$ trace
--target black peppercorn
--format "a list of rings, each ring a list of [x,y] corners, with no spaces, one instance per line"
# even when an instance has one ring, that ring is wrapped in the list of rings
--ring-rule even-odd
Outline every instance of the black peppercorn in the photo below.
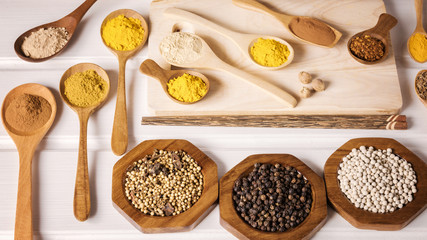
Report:
[[[269,231],[274,232],[279,231],[283,232],[298,225],[303,222],[310,212],[312,199],[310,183],[304,179],[303,175],[294,168],[290,166],[283,167],[279,164],[264,164],[256,163],[252,172],[246,177],[236,180],[233,189],[233,199],[236,210],[240,215],[250,226],[263,231]]]

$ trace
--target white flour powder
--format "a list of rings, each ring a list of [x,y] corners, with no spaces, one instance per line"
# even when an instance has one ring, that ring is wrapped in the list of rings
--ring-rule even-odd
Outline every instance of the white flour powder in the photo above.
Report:
[[[45,29],[39,29],[38,31],[32,32],[30,36],[26,37],[21,47],[22,50],[26,56],[32,58],[36,59],[48,57],[55,54],[59,51],[65,46],[69,39],[69,35],[65,28],[49,28]]]
[[[188,33],[182,32],[174,32],[164,38],[160,44],[160,52],[167,62],[174,64],[182,64],[195,62],[197,60],[201,57],[202,44],[202,40],[196,35]]]

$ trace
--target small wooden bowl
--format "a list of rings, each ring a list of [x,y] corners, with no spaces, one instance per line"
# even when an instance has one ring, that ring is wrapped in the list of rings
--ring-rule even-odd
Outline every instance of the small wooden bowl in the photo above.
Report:
[[[349,141],[336,150],[328,159],[324,167],[324,176],[326,184],[328,199],[332,207],[345,219],[354,226],[361,229],[386,230],[400,230],[408,224],[426,208],[427,200],[427,164],[406,148],[394,139],[384,138],[357,138]],[[414,200],[406,205],[402,208],[391,213],[374,213],[355,207],[348,199],[341,190],[339,186],[339,181],[337,177],[339,165],[344,157],[350,153],[353,148],[358,148],[361,146],[372,146],[377,149],[383,149],[392,148],[394,153],[411,163],[417,177],[417,193],[414,194]]]
[[[354,59],[360,63],[368,65],[376,64],[382,62],[387,58],[391,45],[389,42],[389,33],[390,29],[394,27],[397,23],[397,19],[391,15],[384,13],[380,15],[377,23],[374,27],[356,34],[349,39],[347,43],[347,48],[349,53]],[[380,40],[384,45],[385,49],[384,54],[382,58],[372,62],[361,59],[354,55],[350,49],[350,45],[353,39],[364,35],[369,35],[375,38]]]
[[[309,239],[325,224],[327,215],[327,207],[325,186],[322,178],[296,157],[288,154],[260,154],[258,155],[251,155],[242,161],[224,175],[220,181],[220,223],[224,228],[235,236],[240,239]],[[307,217],[301,224],[294,228],[284,232],[267,232],[256,229],[247,224],[236,212],[232,198],[233,187],[236,180],[249,174],[253,169],[255,163],[267,163],[274,164],[278,163],[284,166],[292,166],[304,175],[305,178],[310,182],[312,190],[312,196],[313,200],[310,214]]]
[[[112,186],[112,194],[113,206],[133,225],[139,230],[144,233],[155,233],[178,232],[190,231],[200,223],[203,219],[214,208],[214,204],[218,197],[218,182],[217,167],[216,163],[207,156],[195,146],[186,140],[176,140],[171,139],[167,140],[149,140],[142,142],[120,159],[113,167]],[[196,160],[201,167],[204,178],[203,189],[201,197],[191,208],[184,212],[174,216],[160,217],[162,216],[152,216],[144,214],[139,210],[133,207],[125,194],[125,182],[127,169],[132,166],[134,162],[149,154],[153,154],[154,149],[165,150],[183,150]]]
[[[416,80],[418,76],[425,72],[427,72],[427,70],[422,70],[418,72],[415,79],[414,84],[415,92],[418,98],[423,104],[426,108],[427,106],[427,98],[426,100],[420,97],[419,93],[417,89],[417,87]]]

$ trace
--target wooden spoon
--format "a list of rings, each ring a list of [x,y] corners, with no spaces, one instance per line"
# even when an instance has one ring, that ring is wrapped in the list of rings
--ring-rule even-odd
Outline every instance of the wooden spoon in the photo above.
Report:
[[[49,89],[41,85],[33,83],[29,83],[16,87],[8,93],[3,102],[1,113],[2,122],[7,132],[15,143],[19,154],[19,177],[18,184],[17,203],[15,225],[15,239],[33,239],[32,214],[32,159],[36,148],[51,126],[55,118],[57,109],[55,98]],[[30,132],[23,132],[12,128],[6,120],[6,110],[16,96],[17,97],[24,94],[29,94],[42,97],[48,101],[51,107],[51,115],[47,122],[41,127]]]
[[[186,70],[166,70],[162,68],[154,61],[150,59],[146,59],[140,66],[140,72],[158,80],[166,94],[174,101],[181,104],[190,104],[195,103],[199,101],[205,97],[209,91],[210,85],[208,78],[202,74],[198,72]],[[198,100],[193,102],[186,102],[180,101],[176,99],[169,94],[167,84],[169,80],[183,75],[186,73],[195,76],[200,77],[206,85],[207,91],[205,95]]]
[[[87,0],[72,12],[66,16],[54,22],[49,23],[38,26],[31,29],[20,35],[16,40],[14,44],[14,48],[17,56],[26,61],[31,62],[42,62],[54,57],[59,54],[62,50],[66,48],[72,37],[78,25],[82,18],[88,10],[97,0]],[[61,50],[54,54],[48,57],[36,59],[28,57],[22,51],[21,47],[26,37],[30,36],[32,32],[34,32],[42,28],[49,28],[52,27],[59,28],[64,27],[68,33],[70,39],[68,40],[66,44]]]
[[[423,27],[423,21],[422,23],[423,15],[423,0],[415,0],[415,7],[416,11],[417,23],[416,27],[414,31],[410,37],[407,42],[407,48],[410,55],[414,61],[421,63],[423,63],[427,61],[427,59],[424,61],[420,61],[414,58],[411,52],[410,51],[410,39],[416,34],[421,34],[425,36],[427,39],[427,33],[426,33],[424,28]]]
[[[90,200],[90,192],[88,171],[87,150],[87,127],[89,116],[104,103],[107,97],[110,87],[110,81],[108,76],[104,69],[97,65],[90,63],[80,63],[69,68],[61,77],[59,89],[62,100],[74,111],[78,114],[80,126],[79,151],[74,196],[73,207],[75,218],[80,221],[84,221],[89,217],[91,205]],[[100,101],[93,105],[86,107],[80,107],[72,104],[65,95],[64,92],[65,88],[64,83],[67,78],[76,73],[85,71],[88,70],[93,70],[107,82],[107,87],[105,96]]]
[[[204,40],[195,34],[191,34],[197,41],[196,45],[201,44],[201,52],[199,53],[200,57],[191,62],[186,62],[178,63],[169,61],[168,57],[163,56],[164,58],[169,64],[184,68],[199,68],[214,69],[224,71],[229,73],[259,88],[272,95],[279,101],[286,105],[288,107],[295,107],[297,103],[296,99],[291,95],[284,90],[268,82],[258,78],[246,72],[236,68],[226,63],[219,59],[208,45]]]
[[[218,25],[208,20],[190,12],[181,9],[173,8],[167,8],[163,13],[167,16],[175,17],[176,18],[185,20],[202,25],[203,27],[208,28],[219,33],[233,42],[241,51],[244,55],[259,67],[265,70],[276,70],[284,67],[288,65],[292,62],[294,55],[294,50],[290,44],[284,40],[273,36],[254,34],[244,34],[233,31]],[[273,67],[263,66],[255,61],[250,53],[251,48],[258,38],[271,39],[275,40],[287,46],[290,52],[287,61],[280,65],[281,66]]]
[[[386,13],[380,15],[377,23],[374,27],[356,34],[350,38],[347,44],[347,48],[351,56],[357,61],[363,64],[369,65],[379,63],[385,60],[389,52],[390,45],[388,40],[389,32],[397,23],[397,19],[391,15]],[[365,35],[369,35],[382,41],[385,47],[384,54],[381,59],[372,62],[361,59],[354,55],[350,49],[350,45],[353,40],[357,37],[363,36]]]
[[[112,150],[114,154],[118,155],[122,155],[126,151],[128,143],[128,129],[127,118],[126,101],[125,78],[125,73],[126,63],[129,58],[141,50],[147,39],[148,35],[148,26],[144,18],[138,13],[132,10],[128,9],[121,9],[115,11],[111,13],[106,17],[102,23],[101,28],[101,39],[102,37],[103,29],[106,23],[111,19],[123,14],[125,17],[139,19],[144,30],[144,36],[142,41],[139,46],[132,50],[126,51],[120,51],[109,47],[103,39],[102,40],[105,45],[117,56],[119,64],[119,73],[117,89],[117,95],[115,112],[113,126],[111,144]]]
[[[301,16],[297,16],[289,15],[277,12],[270,9],[264,5],[255,0],[232,0],[233,3],[238,6],[247,9],[267,14],[275,18],[282,23],[285,28],[290,31],[293,36],[302,41],[308,43],[318,46],[325,47],[333,47],[338,41],[343,34],[331,26],[315,18],[311,17]],[[329,28],[333,32],[335,36],[334,40],[330,41],[326,44],[320,43],[318,37],[314,39],[310,40],[305,38],[299,34],[295,33],[293,29],[292,30],[292,25],[296,23],[301,20],[307,20],[311,22],[315,23],[325,29]]]

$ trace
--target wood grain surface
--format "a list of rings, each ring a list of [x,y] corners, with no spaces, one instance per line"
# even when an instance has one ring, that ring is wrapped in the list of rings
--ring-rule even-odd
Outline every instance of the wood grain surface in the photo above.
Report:
[[[239,239],[309,239],[325,224],[327,215],[327,207],[325,187],[322,177],[320,177],[305,164],[297,158],[288,154],[259,154],[249,156],[238,164],[224,175],[220,180],[220,222],[223,227]],[[237,179],[247,175],[252,171],[255,163],[268,163],[272,164],[279,163],[285,166],[291,166],[295,168],[304,175],[304,177],[311,183],[313,201],[310,213],[304,221],[295,228],[284,232],[266,232],[255,229],[245,222],[236,212],[232,198],[232,194],[234,183]]]
[[[239,127],[262,127],[285,128],[311,128],[366,129],[377,129],[400,130],[407,129],[406,115],[254,115],[230,116],[212,115],[210,116],[173,116],[143,117],[141,124],[146,125],[164,125],[187,126],[216,126]]]
[[[161,0],[151,2],[150,13],[151,30],[147,55],[165,69],[171,68],[160,55],[159,44],[165,36],[176,30],[186,31],[195,33],[204,39],[219,58],[229,64],[276,86],[286,91],[296,98],[299,104],[294,108],[285,107],[272,96],[226,72],[203,69],[199,70],[211,80],[211,91],[204,100],[190,106],[184,106],[171,101],[156,82],[147,80],[147,89],[148,108],[151,114],[158,116],[219,115],[283,115],[287,114],[306,115],[310,114],[329,115],[397,114],[403,105],[393,50],[383,62],[370,66],[356,62],[347,51],[347,42],[351,36],[375,25],[381,13],[385,12],[384,2],[380,0],[343,0],[338,3],[334,0],[317,1],[313,0],[289,1],[264,0],[263,4],[276,11],[288,14],[315,17],[333,26],[344,34],[334,48],[324,48],[305,43],[295,38],[275,19],[269,16],[235,6],[232,1],[222,0],[213,1],[203,0]],[[236,32],[276,36],[285,40],[292,46],[295,52],[293,62],[284,68],[276,71],[263,71],[253,64],[231,40],[194,21],[175,19],[162,13],[164,10],[171,7],[180,8],[198,15],[221,26]],[[301,70],[311,73],[313,77],[324,79],[327,89],[323,92],[317,92],[307,99],[300,99],[299,92],[303,86],[298,80],[298,74]]]
[[[112,194],[113,206],[133,225],[139,230],[145,233],[155,233],[178,232],[189,231],[196,227],[213,208],[215,203],[218,198],[218,180],[217,167],[216,163],[207,156],[195,146],[186,140],[171,140],[148,140],[141,143],[129,152],[114,165],[112,183]],[[125,181],[127,169],[132,166],[134,162],[141,159],[145,156],[153,153],[154,149],[173,150],[183,150],[193,157],[201,167],[204,178],[202,195],[196,203],[188,210],[178,215],[165,217],[145,215],[139,210],[134,208],[125,195]]]
[[[357,138],[349,141],[335,151],[328,159],[324,167],[324,175],[329,203],[339,214],[355,227],[363,229],[386,230],[399,230],[403,228],[419,215],[427,206],[427,164],[408,149],[394,139],[384,138]],[[392,148],[394,153],[399,155],[411,164],[417,176],[417,193],[414,194],[414,200],[406,205],[402,208],[391,213],[380,214],[374,213],[357,208],[352,204],[342,192],[339,186],[339,182],[337,178],[337,172],[343,157],[347,155],[352,149],[362,146],[372,146],[377,149],[383,149]]]

